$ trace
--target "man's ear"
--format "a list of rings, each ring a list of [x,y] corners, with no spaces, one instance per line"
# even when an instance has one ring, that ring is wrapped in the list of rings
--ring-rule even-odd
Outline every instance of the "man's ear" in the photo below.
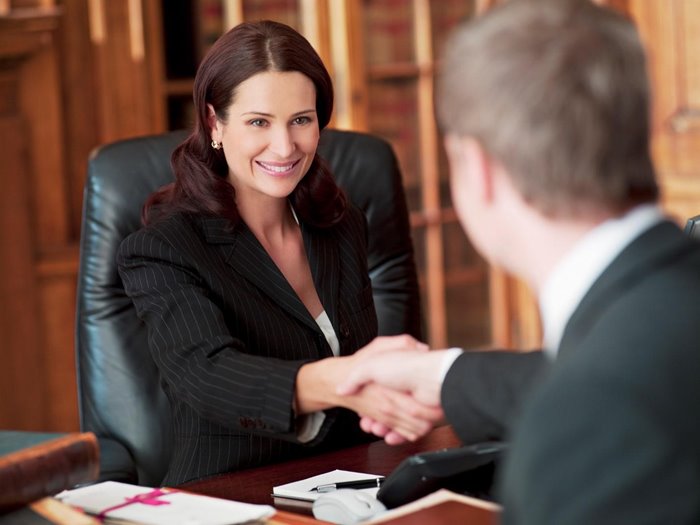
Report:
[[[211,104],[207,104],[207,120],[212,140],[220,141],[220,137],[218,135],[219,131],[218,127],[219,125],[219,121],[216,115],[216,112]]]
[[[472,137],[458,137],[459,147],[472,179],[473,187],[479,196],[486,202],[491,202],[494,197],[494,161],[478,140]]]

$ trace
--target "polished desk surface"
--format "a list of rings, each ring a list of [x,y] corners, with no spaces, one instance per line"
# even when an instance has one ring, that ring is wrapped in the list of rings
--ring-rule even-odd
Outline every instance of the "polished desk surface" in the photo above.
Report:
[[[396,446],[390,446],[381,441],[356,446],[344,449],[280,463],[218,475],[185,484],[179,487],[185,490],[221,498],[257,504],[275,504],[271,495],[274,486],[300,480],[332,470],[339,469],[382,475],[387,475],[404,459],[412,454],[445,448],[459,446],[460,442],[450,427],[438,427],[419,441]]]

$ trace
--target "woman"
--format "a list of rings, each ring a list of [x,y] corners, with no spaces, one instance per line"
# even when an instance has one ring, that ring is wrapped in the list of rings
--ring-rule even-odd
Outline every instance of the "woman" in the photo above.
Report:
[[[172,160],[176,181],[152,195],[143,209],[145,228],[128,237],[119,248],[118,263],[125,288],[147,326],[151,353],[160,371],[174,418],[174,452],[164,484],[175,485],[212,474],[277,461],[323,448],[356,442],[362,436],[354,411],[393,428],[409,438],[423,434],[437,410],[424,408],[407,396],[370,385],[354,396],[340,398],[334,391],[347,369],[362,356],[350,355],[375,337],[377,326],[366,262],[366,224],[363,214],[348,203],[316,153],[320,131],[329,122],[333,100],[331,79],[311,45],[291,28],[271,21],[237,26],[218,40],[201,63],[194,83],[195,131],[175,150]]]

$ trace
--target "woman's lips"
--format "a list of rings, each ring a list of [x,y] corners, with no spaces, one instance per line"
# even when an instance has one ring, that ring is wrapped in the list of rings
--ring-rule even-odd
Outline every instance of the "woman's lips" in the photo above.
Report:
[[[294,161],[285,163],[273,163],[262,161],[256,161],[256,164],[260,167],[266,172],[274,176],[283,176],[288,175],[293,172],[294,168],[300,163],[300,159]]]

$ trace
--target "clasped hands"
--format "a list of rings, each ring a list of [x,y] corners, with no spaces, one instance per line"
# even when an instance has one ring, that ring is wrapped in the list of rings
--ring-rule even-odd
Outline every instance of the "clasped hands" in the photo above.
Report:
[[[349,401],[346,405],[361,416],[361,427],[364,431],[384,438],[387,443],[393,445],[416,440],[426,434],[444,418],[440,403],[441,377],[444,355],[444,351],[429,351],[428,346],[407,335],[387,337],[378,337],[351,357],[352,361],[346,371],[346,375],[337,386],[336,393]]]

